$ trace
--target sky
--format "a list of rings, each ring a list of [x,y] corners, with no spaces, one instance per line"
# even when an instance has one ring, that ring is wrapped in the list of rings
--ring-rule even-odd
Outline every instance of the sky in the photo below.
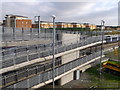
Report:
[[[0,9],[1,7],[0,14],[0,20],[1,22],[4,18],[6,14],[11,14],[27,16],[28,18],[33,20],[34,22],[34,16],[36,16],[40,15],[42,21],[52,21],[51,15],[53,15],[53,13],[56,17],[56,21],[61,22],[68,22],[85,23],[89,23],[98,25],[102,22],[100,21],[103,20],[105,21],[105,25],[118,25],[118,4],[119,0],[89,0],[89,3],[88,0],[57,0],[59,1],[55,0],[35,0],[2,0],[2,2],[0,2]]]

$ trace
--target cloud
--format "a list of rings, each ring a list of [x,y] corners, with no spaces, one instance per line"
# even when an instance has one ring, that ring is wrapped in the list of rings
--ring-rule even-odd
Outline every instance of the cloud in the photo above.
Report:
[[[54,3],[54,5],[55,11],[58,16],[62,15],[65,16],[63,15],[72,16],[76,15],[80,14],[78,15],[83,14],[89,12],[90,8],[95,4],[91,3],[81,3],[73,2],[75,3],[67,2],[69,3],[63,2],[65,3],[61,2],[59,3]]]
[[[41,20],[50,21],[52,21],[51,15],[54,14],[57,16],[56,21],[63,21],[78,22],[82,23],[83,22],[87,22],[95,24],[99,24],[99,23],[101,19],[105,19],[107,25],[117,25],[117,4],[118,0],[114,0],[114,2],[111,0],[107,0],[103,2],[103,1],[99,0],[99,2],[44,2],[40,2],[36,0],[32,0],[32,2],[6,2],[2,3],[2,18],[0,20],[2,20],[5,15],[8,14],[14,14],[27,16],[31,19],[33,20],[35,15],[39,15],[41,16]]]
[[[101,20],[105,20],[106,21],[106,25],[111,25],[109,24],[114,25],[118,25],[118,11],[117,7],[115,7],[109,10],[98,11],[92,12],[86,15],[82,18],[82,17],[80,18],[87,20],[89,22],[94,23],[95,22],[99,24]]]
[[[105,1],[101,0],[88,0],[90,1],[86,0],[0,0],[3,2],[116,2],[117,1],[118,2],[120,0],[103,0]]]

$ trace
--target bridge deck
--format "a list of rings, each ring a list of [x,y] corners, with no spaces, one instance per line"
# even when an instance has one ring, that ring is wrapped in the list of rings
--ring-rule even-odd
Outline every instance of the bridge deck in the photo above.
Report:
[[[26,62],[14,65],[6,68],[0,69],[0,74],[3,73],[17,69],[22,68],[20,67],[25,67],[25,66],[39,62],[46,61],[44,60],[49,60],[53,58],[52,56],[46,56],[48,57],[39,58]],[[95,43],[94,43],[80,47],[70,50],[60,53],[56,54],[55,57],[56,58],[69,53],[77,51],[90,47],[94,45],[100,44],[102,42],[100,41]],[[104,42],[105,44],[105,41]]]

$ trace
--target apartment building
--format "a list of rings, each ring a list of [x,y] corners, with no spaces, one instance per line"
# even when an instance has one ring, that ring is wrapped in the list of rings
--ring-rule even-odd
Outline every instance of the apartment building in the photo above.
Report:
[[[93,24],[85,23],[76,23],[62,22],[55,22],[55,27],[58,28],[90,28],[90,30],[98,29],[97,28],[97,26]],[[40,27],[43,28],[53,28],[53,22],[44,21],[40,21]],[[32,24],[32,28],[38,28],[38,22],[35,22],[35,24]]]
[[[84,25],[84,28],[89,28],[91,30],[97,29],[97,26],[94,24],[86,23],[82,24]]]
[[[81,25],[77,23],[71,23],[73,26],[73,28],[81,28]]]
[[[62,22],[56,22],[57,29],[58,28],[67,28],[66,23]]]
[[[82,23],[71,23],[73,26],[73,28],[86,28],[86,25]]]
[[[40,21],[40,27],[43,28],[53,28],[53,23],[51,22],[44,21]],[[32,24],[32,28],[38,28],[38,22],[35,22],[35,24]]]
[[[73,25],[71,23],[67,23],[67,27],[69,28],[73,28]]]
[[[58,28],[73,28],[73,24],[66,22],[56,22],[57,29]]]
[[[90,30],[98,29],[96,28],[98,27],[94,24],[90,24]]]
[[[120,26],[105,26],[105,30],[120,30]]]
[[[120,26],[105,26],[104,30],[120,30]],[[96,25],[96,28],[100,30],[101,29],[101,25]]]
[[[5,27],[9,27],[22,28],[31,28],[32,26],[32,20],[28,19],[28,17],[18,15],[14,15],[10,14],[5,16],[5,20],[3,20],[3,24]]]
[[[58,28],[91,28],[89,29],[93,30],[97,28],[96,25],[87,23],[77,23],[63,22],[55,22],[55,27]],[[53,28],[53,22],[44,21],[40,21],[40,27],[43,28]],[[32,24],[32,28],[38,28],[38,22],[35,22],[35,24]]]

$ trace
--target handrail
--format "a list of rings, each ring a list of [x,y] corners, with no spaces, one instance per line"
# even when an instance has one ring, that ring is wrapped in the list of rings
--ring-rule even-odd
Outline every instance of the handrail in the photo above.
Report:
[[[55,75],[56,77],[64,73],[65,72],[66,72],[74,68],[87,62],[99,56],[100,56],[100,51],[98,52],[96,52],[87,56],[81,57],[83,58],[79,58],[77,59],[72,61],[65,64],[63,64],[55,68],[55,71],[56,69],[58,73],[55,72]],[[20,74],[19,73],[15,73],[17,74],[14,74],[15,81],[11,81],[14,82],[12,84],[17,83],[19,83],[20,80],[16,79],[19,77],[16,77]],[[43,73],[51,71],[51,69],[47,70],[49,71],[45,70],[46,71],[41,73],[39,72],[35,73],[37,74],[33,73],[36,75],[31,76],[33,77],[40,74],[44,74]],[[11,82],[7,83],[4,85],[3,84],[3,88],[5,85],[5,87],[9,85],[11,85]],[[34,68],[36,72],[37,71],[39,71],[37,69],[39,68]],[[6,80],[2,80],[6,82],[7,79],[3,77],[3,79],[4,79]],[[31,78],[28,76],[25,78],[27,79]],[[45,81],[50,79],[51,78],[46,78]],[[30,73],[29,72],[28,68],[26,73]],[[7,76],[8,79],[8,77],[11,78],[11,76]],[[21,77],[20,79],[22,80]],[[70,66],[71,65],[73,66]]]
[[[58,49],[56,46],[55,51],[56,49],[56,54],[59,53],[67,51],[75,48],[83,46],[89,44],[96,42],[101,41],[101,39],[99,36],[98,39],[96,37],[95,39],[91,37],[92,38],[87,38],[86,41],[79,42],[77,43],[73,43],[72,45],[72,43],[69,45],[60,46]],[[27,56],[25,57],[29,57],[20,63],[28,61],[32,60],[28,58],[32,55],[35,55],[36,53],[37,57],[36,55],[34,59],[37,58],[45,57],[51,55],[52,54],[52,50],[50,49],[42,51],[41,51],[37,49],[34,50],[36,50],[33,54],[28,51],[30,50],[26,50],[26,52],[25,53],[27,54],[24,54],[21,56],[22,59],[22,57]],[[13,56],[12,59],[13,60],[10,66],[12,65],[16,65],[17,64],[17,60],[16,62],[17,58],[19,58],[21,57],[19,57],[15,56],[18,54],[15,52],[14,52],[11,54]],[[10,60],[11,56],[10,57],[5,55],[6,56],[1,57],[3,58],[2,63],[3,63],[2,66],[3,64],[5,69],[5,67],[4,63],[7,63],[7,60],[10,62]],[[5,57],[8,57],[9,59],[5,60]],[[68,47],[72,47],[68,49],[67,50]],[[59,49],[60,47],[61,49],[62,50]],[[45,53],[47,54],[42,54]]]

